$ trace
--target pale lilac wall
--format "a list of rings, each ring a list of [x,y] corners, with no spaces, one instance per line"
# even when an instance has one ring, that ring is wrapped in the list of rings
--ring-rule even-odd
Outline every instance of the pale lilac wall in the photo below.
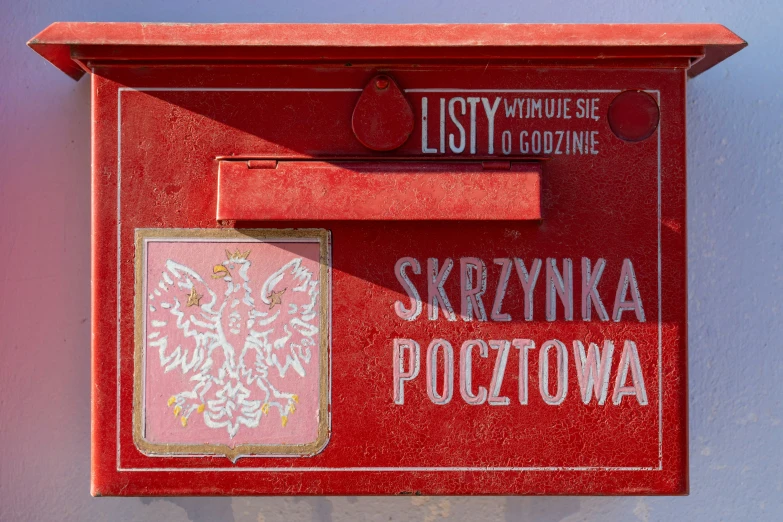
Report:
[[[783,5],[779,0],[735,1],[678,1],[670,0],[529,2],[492,0],[298,1],[162,0],[3,0],[0,4],[0,372],[0,520],[75,520],[256,521],[463,520],[467,521],[696,520],[783,520],[783,299],[783,39],[780,35]],[[749,48],[690,83],[688,98],[689,171],[690,397],[691,496],[686,498],[330,498],[93,499],[89,496],[90,350],[89,292],[90,118],[89,81],[73,82],[24,46],[25,41],[55,20],[226,22],[720,22],[750,41]]]

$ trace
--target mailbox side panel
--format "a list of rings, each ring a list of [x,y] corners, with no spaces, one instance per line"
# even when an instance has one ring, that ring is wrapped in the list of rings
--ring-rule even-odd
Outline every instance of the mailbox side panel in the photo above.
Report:
[[[278,221],[216,222],[218,161],[228,156],[309,160],[396,158],[423,160],[421,124],[399,152],[373,157],[350,133],[350,113],[363,86],[377,71],[368,67],[278,68],[274,67],[160,68],[98,67],[93,78],[93,396],[92,492],[96,495],[349,494],[679,494],[687,493],[687,412],[685,197],[685,70],[591,70],[548,68],[466,70],[433,67],[391,69],[420,117],[422,98],[445,99],[456,85],[468,96],[526,88],[582,92],[642,89],[656,94],[661,112],[660,125],[651,140],[634,149],[603,133],[611,157],[515,158],[542,162],[542,222],[410,222]],[[230,460],[223,456],[152,456],[143,454],[133,441],[135,240],[138,228],[216,230],[235,228],[313,228],[330,230],[332,254],[331,437],[322,452],[305,460],[273,457]],[[639,335],[651,349],[644,356],[649,399],[641,425],[626,399],[619,410],[579,409],[579,385],[572,365],[565,411],[542,404],[521,406],[515,394],[509,408],[464,405],[457,389],[452,404],[432,407],[423,377],[408,386],[405,406],[395,405],[392,390],[392,354],[394,338],[418,339],[424,352],[433,337],[450,337],[457,351],[465,339],[512,339],[534,334],[539,346],[553,330],[569,342],[588,331],[585,341],[601,343],[600,335],[618,336],[617,351],[621,352],[625,323],[549,322],[538,316],[531,322],[426,321],[403,323],[394,313],[395,302],[409,304],[395,272],[395,261],[410,255],[426,265],[428,258],[482,258],[493,270],[485,304],[491,309],[500,267],[492,265],[495,258],[553,256],[559,268],[566,257],[579,264],[580,252],[598,252],[597,246],[579,237],[598,238],[603,232],[589,226],[590,208],[578,205],[580,192],[605,195],[604,206],[614,212],[624,234],[638,230],[640,246],[627,245],[607,226],[605,258],[614,259],[604,296],[610,309],[623,258],[638,251],[654,255],[637,266],[652,267],[644,277],[646,323],[627,322],[628,335]],[[605,415],[616,428],[602,429],[593,416]],[[492,374],[492,364],[475,371],[487,383]],[[315,92],[278,94],[279,86]],[[531,359],[531,379],[537,379],[538,364]],[[622,430],[624,417],[637,432]],[[498,152],[478,158],[504,159]],[[263,96],[247,89],[270,89]],[[523,302],[519,291],[510,306]],[[534,305],[543,310],[543,293]],[[259,123],[266,116],[276,124]],[[516,386],[516,374],[506,381]]]
[[[120,495],[129,481],[118,472],[117,412],[122,402],[119,393],[119,371],[117,349],[119,341],[117,289],[119,285],[117,266],[118,211],[116,167],[117,163],[117,113],[116,96],[107,96],[107,91],[117,89],[112,83],[97,75],[92,75],[92,286],[92,396],[91,493],[95,496]]]

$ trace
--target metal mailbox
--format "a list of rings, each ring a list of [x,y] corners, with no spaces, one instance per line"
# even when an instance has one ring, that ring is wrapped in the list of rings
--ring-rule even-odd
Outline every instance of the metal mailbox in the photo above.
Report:
[[[688,491],[685,82],[746,45],[721,25],[216,25],[56,23],[28,42],[32,48],[73,78],[91,73],[93,98],[93,304],[92,491],[94,495],[381,494],[684,494]]]

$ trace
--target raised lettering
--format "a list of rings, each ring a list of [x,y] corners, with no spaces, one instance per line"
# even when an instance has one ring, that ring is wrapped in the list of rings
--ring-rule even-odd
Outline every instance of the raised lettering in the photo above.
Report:
[[[411,267],[414,274],[420,274],[421,270],[419,262],[415,258],[409,257],[404,257],[399,259],[395,265],[395,275],[410,299],[412,305],[409,309],[400,301],[395,302],[394,307],[396,314],[401,318],[408,321],[412,321],[418,317],[422,310],[422,303],[418,291],[407,275],[406,268]]]
[[[393,361],[394,399],[395,404],[401,405],[404,404],[404,383],[417,377],[420,367],[420,347],[418,343],[410,339],[394,339]],[[408,369],[405,370],[404,363],[406,353],[410,353]]]

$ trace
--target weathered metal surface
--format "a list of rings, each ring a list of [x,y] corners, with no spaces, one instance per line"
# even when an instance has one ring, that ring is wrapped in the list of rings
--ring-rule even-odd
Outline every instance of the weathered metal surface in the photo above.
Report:
[[[356,162],[332,163],[292,161],[281,162],[271,169],[249,169],[245,161],[222,161],[219,168],[217,220],[520,220],[540,220],[540,166],[536,164],[507,164],[505,170],[498,168],[485,169],[480,163],[466,164],[423,162]]]
[[[315,26],[56,24],[30,44],[75,78],[84,67],[94,73],[93,226],[93,493],[97,495],[266,494],[680,494],[687,492],[687,396],[685,78],[738,50],[745,43],[721,26]],[[394,79],[413,111],[414,131],[397,149],[371,151],[354,135],[353,112],[364,88],[381,74]]]
[[[98,60],[119,62],[144,61],[155,63],[211,61],[220,63],[306,61],[325,63],[348,60],[363,62],[458,61],[463,64],[474,62],[483,66],[489,61],[540,60],[547,63],[575,58],[607,64],[622,63],[635,68],[643,58],[689,59],[688,75],[694,76],[720,62],[747,45],[743,40],[723,26],[716,24],[380,24],[177,24],[59,22],[53,24],[28,42],[29,46],[67,74],[77,79],[90,70],[88,63]]]

